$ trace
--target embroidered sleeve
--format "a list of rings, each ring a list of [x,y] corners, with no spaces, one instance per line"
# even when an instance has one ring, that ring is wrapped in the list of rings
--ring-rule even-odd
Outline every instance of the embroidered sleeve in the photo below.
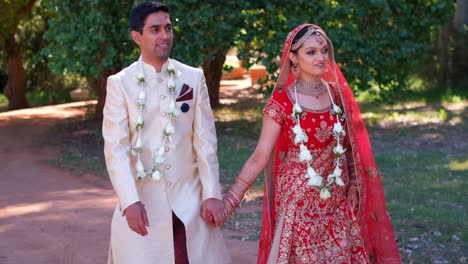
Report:
[[[269,99],[264,108],[262,112],[270,117],[275,121],[281,125],[284,121],[286,116],[285,115],[285,111],[281,104],[276,100],[274,96],[273,97]]]

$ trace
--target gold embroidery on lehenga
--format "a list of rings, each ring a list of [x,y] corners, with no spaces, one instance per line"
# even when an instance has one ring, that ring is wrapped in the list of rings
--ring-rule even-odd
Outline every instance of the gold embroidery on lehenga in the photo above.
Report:
[[[346,189],[334,185],[329,189],[333,194],[329,199],[325,200],[320,199],[318,189],[307,186],[307,180],[304,176],[306,168],[305,164],[298,159],[299,148],[293,144],[294,136],[291,128],[293,123],[290,117],[290,113],[286,113],[283,109],[290,109],[291,103],[286,104],[270,103],[264,110],[265,114],[273,113],[276,121],[281,120],[282,131],[281,135],[288,141],[288,149],[281,153],[276,179],[274,200],[276,211],[275,224],[274,228],[280,232],[279,248],[275,263],[287,264],[292,263],[367,263],[367,257],[360,234],[360,230],[357,220],[347,206]],[[333,169],[333,140],[332,136],[333,120],[329,120],[328,113],[318,113],[304,112],[304,127],[309,140],[306,145],[310,148],[313,159],[312,165],[325,179]],[[347,166],[343,166],[343,180],[345,184],[349,183]],[[281,217],[285,220],[280,222]],[[271,111],[272,106],[275,111]]]
[[[328,127],[324,129],[320,128],[316,128],[316,132],[315,132],[314,136],[318,141],[322,143],[328,140],[332,134],[332,127]]]
[[[378,172],[376,168],[374,167],[367,167],[366,166],[365,171],[371,178],[374,178],[378,176]]]

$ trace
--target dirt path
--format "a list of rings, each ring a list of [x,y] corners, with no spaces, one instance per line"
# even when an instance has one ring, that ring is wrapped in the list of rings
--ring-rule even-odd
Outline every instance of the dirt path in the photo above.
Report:
[[[58,149],[37,142],[54,135],[46,135],[47,129],[61,120],[85,114],[86,103],[74,103],[8,112],[0,114],[0,264],[47,263],[72,263],[87,264],[106,263],[111,217],[116,201],[115,195],[108,181],[91,175],[77,176],[53,166],[47,162],[60,154]],[[228,239],[227,244],[230,250],[234,263],[255,263],[258,242],[233,240]]]

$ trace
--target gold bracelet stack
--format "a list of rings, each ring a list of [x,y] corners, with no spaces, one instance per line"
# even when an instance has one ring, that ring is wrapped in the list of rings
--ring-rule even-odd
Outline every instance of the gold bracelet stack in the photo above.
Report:
[[[249,185],[245,182],[243,180],[237,179],[235,183],[230,189],[226,195],[223,199],[223,202],[225,206],[226,214],[230,215],[234,213],[236,208],[240,205],[249,187]]]

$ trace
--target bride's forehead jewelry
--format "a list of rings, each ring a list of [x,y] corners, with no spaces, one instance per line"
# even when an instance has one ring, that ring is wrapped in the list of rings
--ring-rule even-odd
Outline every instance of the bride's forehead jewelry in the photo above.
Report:
[[[320,30],[313,28],[311,28],[309,27],[307,32],[291,46],[291,50],[293,51],[299,49],[309,37],[314,36],[318,42],[322,45],[327,42],[323,34]]]

